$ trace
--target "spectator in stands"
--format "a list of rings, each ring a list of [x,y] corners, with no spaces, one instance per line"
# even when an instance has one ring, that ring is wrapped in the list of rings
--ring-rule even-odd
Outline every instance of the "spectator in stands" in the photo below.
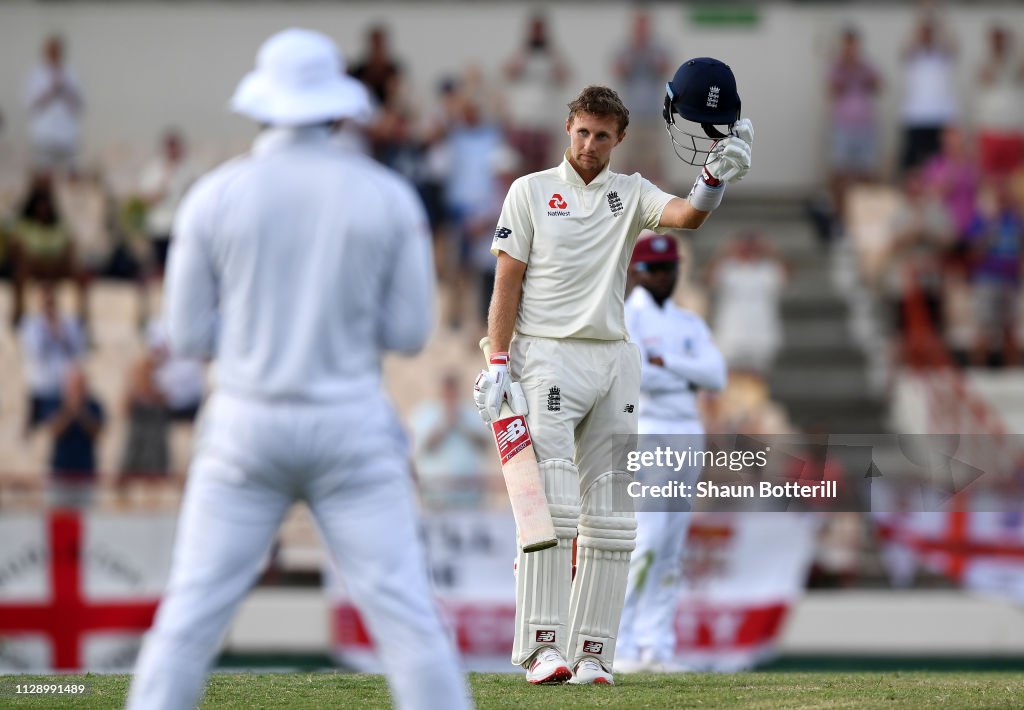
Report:
[[[461,112],[457,120],[450,126],[447,136],[447,146],[449,153],[449,170],[444,192],[450,241],[446,262],[449,266],[449,306],[448,320],[450,327],[457,329],[462,326],[466,285],[473,280],[473,236],[480,228],[478,222],[483,217],[492,218],[495,201],[502,200],[496,167],[504,141],[500,123],[492,116],[486,113],[480,93],[463,89]],[[490,226],[493,237],[493,222]]]
[[[176,129],[169,129],[162,135],[160,153],[151,159],[144,168],[140,177],[139,190],[141,200],[145,208],[145,230],[149,248],[142,261],[143,267],[140,274],[141,323],[149,317],[149,286],[162,276],[172,235],[172,229],[177,208],[184,195],[199,174],[194,165],[189,161],[183,136]]]
[[[50,176],[40,175],[34,178],[13,229],[13,238],[10,245],[12,268],[14,279],[14,304],[11,317],[16,327],[23,316],[25,289],[30,281],[37,278],[55,280],[70,278],[76,282],[78,293],[78,313],[83,325],[87,324],[87,279],[77,263],[75,246],[70,233],[60,216]]]
[[[968,237],[972,258],[971,277],[977,330],[972,357],[973,365],[980,366],[986,364],[993,348],[1001,346],[1004,365],[1015,366],[1019,364],[1019,345],[1017,335],[1020,291],[1021,261],[1024,256],[1024,209],[1019,198],[1006,180],[992,183],[979,201],[979,210],[969,230]]]
[[[59,211],[70,233],[75,246],[76,267],[82,272],[82,277],[88,281],[94,276],[105,272],[109,263],[113,249],[111,237],[111,210],[115,209],[110,192],[97,170],[78,170],[64,178],[54,179],[54,191]]]
[[[904,74],[902,120],[903,124],[903,146],[900,166],[904,172],[923,164],[940,150],[942,130],[957,116],[957,99],[954,91],[953,78],[956,49],[952,39],[946,32],[938,17],[929,12],[920,17],[912,37],[903,52]]]
[[[447,136],[462,112],[462,95],[460,78],[453,76],[446,76],[437,83],[436,104],[424,118],[423,136],[424,140],[424,181],[420,186],[420,195],[426,208],[434,241],[434,259],[440,274],[444,263],[443,254],[443,236],[447,223],[447,215],[445,211],[444,186],[452,169],[452,161]]]
[[[976,157],[962,129],[956,125],[950,125],[943,131],[941,151],[925,164],[922,175],[924,186],[937,195],[944,204],[951,220],[958,241],[964,239],[971,222],[975,216],[977,197],[981,177]]]
[[[161,319],[154,319],[147,325],[146,332],[147,356],[152,359],[154,366],[153,379],[158,392],[167,406],[170,417],[173,421],[192,422],[195,418],[205,393],[206,383],[206,371],[204,363],[198,359],[183,356],[170,351],[165,322]]]
[[[395,134],[408,123],[418,120],[415,104],[411,102],[406,94],[402,66],[391,53],[388,30],[384,25],[374,25],[369,28],[366,34],[367,43],[366,54],[348,71],[352,76],[360,80],[367,88],[372,98],[373,107],[371,113],[367,115],[365,134],[369,142],[370,151],[374,157],[382,162],[387,162],[391,156],[387,154],[397,138]]]
[[[789,267],[767,240],[761,234],[752,231],[737,234],[709,264],[708,274],[714,300],[713,327],[716,341],[731,370],[738,370],[764,377],[770,372],[783,340],[780,306],[781,295],[789,276]]]
[[[619,171],[627,174],[638,171],[657,184],[662,174],[660,157],[663,151],[664,125],[662,110],[666,81],[671,67],[669,51],[652,37],[650,14],[644,7],[634,11],[629,41],[618,52],[614,62],[613,70],[622,87],[621,95],[630,113],[629,140],[624,143],[623,169]]]
[[[104,425],[104,411],[101,405],[90,392],[84,371],[79,367],[71,367],[66,375],[59,409],[49,418],[49,425],[53,439],[51,454],[51,469],[57,504],[87,504],[91,499],[87,491],[95,480],[97,472],[96,445]]]
[[[364,83],[370,91],[378,106],[389,106],[399,91],[403,73],[402,64],[392,55],[387,26],[380,24],[375,24],[369,28],[366,34],[366,53],[350,69],[350,75]]]
[[[415,466],[418,474],[422,498],[426,504],[434,506],[479,507],[486,500],[487,480],[484,453],[490,451],[492,440],[486,427],[480,427],[479,417],[474,407],[462,397],[462,377],[455,373],[448,373],[441,379],[441,399],[421,403],[413,412],[410,423],[414,443],[413,452]]]
[[[990,28],[988,36],[988,52],[977,75],[977,95],[975,103],[975,121],[978,131],[982,169],[989,178],[1005,177],[1024,166],[1024,58],[1015,50],[1012,32],[999,24]]]
[[[569,77],[568,65],[551,41],[546,17],[538,12],[529,19],[525,42],[505,64],[505,74],[508,81],[510,120],[509,141],[520,152],[524,174],[547,169],[553,142],[552,121],[556,115],[561,117],[564,112],[563,90]]]
[[[520,160],[518,153],[508,145],[504,143],[495,154],[492,165],[497,178],[497,186],[489,206],[481,205],[481,208],[467,224],[467,234],[471,245],[473,269],[478,286],[477,307],[477,331],[474,335],[475,343],[486,333],[488,312],[494,286],[497,262],[490,250],[495,228],[503,206],[504,196],[515,179],[521,174],[519,170]]]
[[[883,86],[878,70],[862,55],[859,32],[853,28],[846,28],[842,34],[839,52],[828,73],[828,91],[831,121],[830,138],[830,185],[833,208],[838,219],[845,223],[845,198],[847,189],[856,182],[873,180],[878,175],[879,141],[877,118],[877,101]]]
[[[134,364],[128,375],[123,406],[123,412],[129,426],[120,466],[121,476],[162,476],[168,474],[170,467],[169,441],[170,413],[165,399],[156,380],[156,375],[159,364],[157,355],[152,351],[148,351]]]
[[[892,216],[890,224],[891,234],[890,250],[886,260],[888,267],[886,282],[896,334],[907,334],[909,325],[908,308],[917,308],[922,303],[926,310],[930,328],[941,337],[945,329],[943,298],[943,256],[954,240],[954,225],[938,191],[928,187],[919,169],[906,174],[900,202]]]
[[[23,318],[18,332],[29,391],[29,401],[26,433],[47,420],[60,407],[62,390],[68,372],[86,353],[86,339],[78,319],[60,312],[55,285],[51,282],[45,281],[40,284],[40,308],[38,312],[29,313]]]
[[[75,72],[66,65],[64,59],[64,45],[61,37],[55,35],[48,37],[43,46],[43,61],[32,70],[27,83],[26,97],[29,114],[29,133],[33,165],[36,171],[48,173],[57,170],[74,170],[80,146],[80,117],[84,104],[84,93]]]
[[[166,130],[161,139],[160,153],[149,161],[141,174],[139,188],[142,199],[146,207],[145,225],[152,249],[152,262],[159,273],[163,272],[171,239],[174,217],[181,200],[198,175],[198,171],[188,158],[184,139],[180,132],[173,128]]]

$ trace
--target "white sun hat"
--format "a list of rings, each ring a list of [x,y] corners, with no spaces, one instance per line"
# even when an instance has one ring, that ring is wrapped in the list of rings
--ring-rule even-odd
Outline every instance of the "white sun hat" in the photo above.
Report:
[[[331,39],[319,32],[304,29],[292,28],[277,33],[264,42],[257,55],[256,68],[245,76],[239,84],[231,100],[232,110],[262,123],[278,126],[300,126],[347,118],[367,120],[372,112],[370,97],[364,85],[346,74],[344,59]]]

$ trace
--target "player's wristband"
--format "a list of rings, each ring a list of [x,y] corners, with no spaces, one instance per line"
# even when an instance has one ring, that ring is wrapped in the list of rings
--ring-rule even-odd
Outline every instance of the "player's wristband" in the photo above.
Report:
[[[725,183],[721,183],[716,186],[711,185],[707,182],[702,174],[697,178],[689,195],[688,200],[695,209],[706,212],[710,212],[717,208],[721,203],[725,190]]]
[[[491,365],[507,366],[509,361],[509,356],[508,352],[495,352],[490,354],[489,363]]]

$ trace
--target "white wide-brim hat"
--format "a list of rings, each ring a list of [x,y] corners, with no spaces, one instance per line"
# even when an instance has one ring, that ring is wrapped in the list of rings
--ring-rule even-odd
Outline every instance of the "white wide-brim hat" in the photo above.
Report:
[[[346,75],[344,59],[331,39],[321,33],[304,29],[291,28],[275,34],[264,42],[257,55],[256,68],[245,76],[239,84],[231,100],[232,110],[262,123],[278,126],[308,125],[346,118],[368,120],[373,112],[368,91],[362,83]]]

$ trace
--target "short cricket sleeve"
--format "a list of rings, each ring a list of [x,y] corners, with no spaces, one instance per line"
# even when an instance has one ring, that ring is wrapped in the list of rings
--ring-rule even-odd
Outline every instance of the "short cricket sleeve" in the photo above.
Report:
[[[495,231],[490,252],[496,256],[501,252],[505,252],[519,261],[528,263],[533,241],[534,229],[529,203],[529,186],[526,178],[522,177],[513,182],[508,191]]]
[[[658,228],[663,211],[667,205],[675,196],[663,191],[645,178],[641,178],[639,189],[639,220],[641,229],[654,230]]]

